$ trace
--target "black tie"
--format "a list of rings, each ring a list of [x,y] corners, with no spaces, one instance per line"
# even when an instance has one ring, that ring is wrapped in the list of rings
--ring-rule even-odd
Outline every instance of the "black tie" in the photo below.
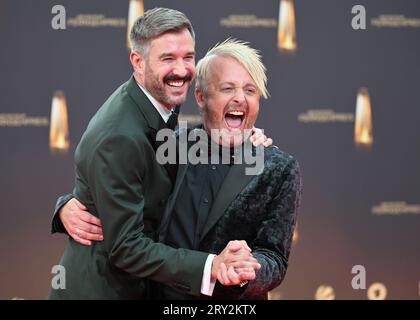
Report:
[[[175,130],[175,129],[178,124],[178,116],[180,109],[180,105],[176,105],[173,109],[171,114],[166,124],[169,129]]]

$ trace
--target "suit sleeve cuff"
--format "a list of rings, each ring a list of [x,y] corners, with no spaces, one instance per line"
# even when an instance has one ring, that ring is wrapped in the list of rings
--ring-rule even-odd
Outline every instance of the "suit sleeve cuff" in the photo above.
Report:
[[[211,274],[212,264],[214,259],[216,255],[212,254],[210,254],[207,258],[204,268],[204,269],[201,286],[201,292],[203,295],[212,296],[215,287],[216,281],[216,280],[211,281]]]
[[[64,205],[70,200],[74,197],[73,194],[67,194],[69,195],[62,196],[58,198],[55,209],[53,217],[51,223],[51,233],[67,233],[67,232],[59,217],[59,212]]]

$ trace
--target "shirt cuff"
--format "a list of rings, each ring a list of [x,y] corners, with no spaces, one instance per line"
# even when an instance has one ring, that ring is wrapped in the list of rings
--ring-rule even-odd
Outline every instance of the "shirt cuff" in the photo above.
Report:
[[[213,260],[213,259],[217,256],[213,254],[209,254],[209,256],[208,256],[205,264],[204,269],[201,285],[201,292],[203,295],[212,296],[215,287],[216,281],[216,280],[211,281],[211,272]]]

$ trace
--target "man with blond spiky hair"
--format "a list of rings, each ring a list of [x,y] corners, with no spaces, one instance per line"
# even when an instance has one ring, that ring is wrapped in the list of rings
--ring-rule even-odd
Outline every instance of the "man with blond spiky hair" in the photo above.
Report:
[[[253,127],[258,115],[260,97],[268,98],[266,70],[257,51],[244,42],[232,39],[228,39],[214,47],[197,63],[196,70],[195,96],[202,116],[203,124],[191,131],[204,130],[209,138],[230,151],[232,161],[224,165],[222,160],[215,164],[180,165],[174,191],[169,200],[162,223],[159,240],[175,247],[189,248],[218,253],[231,239],[242,239],[247,242],[261,267],[256,273],[256,279],[242,286],[223,287],[217,282],[212,299],[267,299],[268,291],[278,286],[285,277],[301,193],[301,182],[298,162],[291,156],[273,146],[265,148],[263,155],[263,168],[258,174],[247,175],[246,170],[251,164],[240,160],[245,158],[247,152],[259,152],[253,148],[247,148],[247,132]],[[162,287],[163,297],[173,299],[188,299],[193,298],[172,287]],[[228,269],[222,265],[221,274],[223,279],[229,279]],[[219,152],[221,159],[224,152]]]
[[[261,267],[256,273],[255,279],[230,287],[219,285],[232,282],[235,268],[222,263],[211,299],[267,299],[268,292],[278,286],[285,277],[301,193],[301,182],[298,162],[291,156],[273,146],[265,148],[264,152],[249,145],[247,137],[258,116],[260,97],[268,98],[265,69],[258,52],[246,43],[231,38],[212,48],[197,64],[195,95],[202,118],[203,124],[187,130],[189,151],[199,143],[205,147],[197,149],[204,161],[197,163],[190,158],[188,164],[179,164],[178,173],[173,192],[168,201],[159,231],[159,240],[173,247],[218,253],[231,241],[237,239],[245,240]],[[192,299],[197,298],[174,286],[157,284],[160,299]],[[247,174],[247,169],[254,164],[245,161],[248,153],[262,156],[262,166],[257,174]],[[205,142],[189,139],[193,137],[200,139],[206,137]],[[182,128],[178,134],[179,140],[183,135]],[[228,153],[228,161],[223,157]],[[198,298],[210,298],[202,295]],[[221,148],[213,148],[215,144]]]
[[[196,70],[195,94],[198,105],[203,116],[204,125],[209,133],[213,129],[222,130],[221,145],[228,146],[233,143],[233,137],[237,135],[239,139],[238,143],[243,143],[244,129],[252,129],[257,117],[259,109],[259,98],[261,96],[267,99],[269,94],[266,87],[267,78],[265,73],[266,69],[257,50],[248,46],[247,43],[231,39],[227,39],[223,43],[218,44],[208,51],[206,55],[197,63]],[[257,100],[254,107],[247,110],[242,110],[223,112],[209,110],[208,100],[209,94],[209,90],[213,89],[214,94],[224,94],[227,98],[236,94],[238,89],[233,82],[228,82],[223,84],[222,88],[215,88],[215,82],[221,77],[218,73],[214,74],[218,68],[220,61],[226,62],[225,64],[230,66],[239,63],[244,68],[251,79],[246,85],[244,89],[242,99],[239,103]],[[238,76],[234,74],[230,74],[227,80]],[[217,120],[218,124],[209,123]],[[211,68],[212,64],[217,64],[216,67]],[[235,102],[239,99],[233,99]]]

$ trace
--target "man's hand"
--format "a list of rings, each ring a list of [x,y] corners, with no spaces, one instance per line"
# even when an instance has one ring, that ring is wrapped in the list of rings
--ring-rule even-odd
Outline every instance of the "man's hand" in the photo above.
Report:
[[[69,201],[60,209],[59,213],[59,217],[69,235],[77,242],[83,245],[89,246],[93,243],[89,240],[102,241],[103,239],[102,226],[100,220],[96,217],[92,215],[88,212],[86,207],[76,199],[74,198]]]
[[[258,128],[254,127],[253,126],[252,133],[252,134],[250,138],[249,138],[251,143],[252,142],[255,147],[256,147],[262,144],[264,147],[268,147],[272,145],[273,141],[271,138],[267,138],[267,136],[265,136],[262,130]]]
[[[213,280],[217,279],[222,285],[237,285],[246,280],[254,280],[256,276],[255,271],[262,267],[252,255],[251,250],[243,239],[242,241],[230,241],[223,251],[213,259],[212,271],[211,275]]]

